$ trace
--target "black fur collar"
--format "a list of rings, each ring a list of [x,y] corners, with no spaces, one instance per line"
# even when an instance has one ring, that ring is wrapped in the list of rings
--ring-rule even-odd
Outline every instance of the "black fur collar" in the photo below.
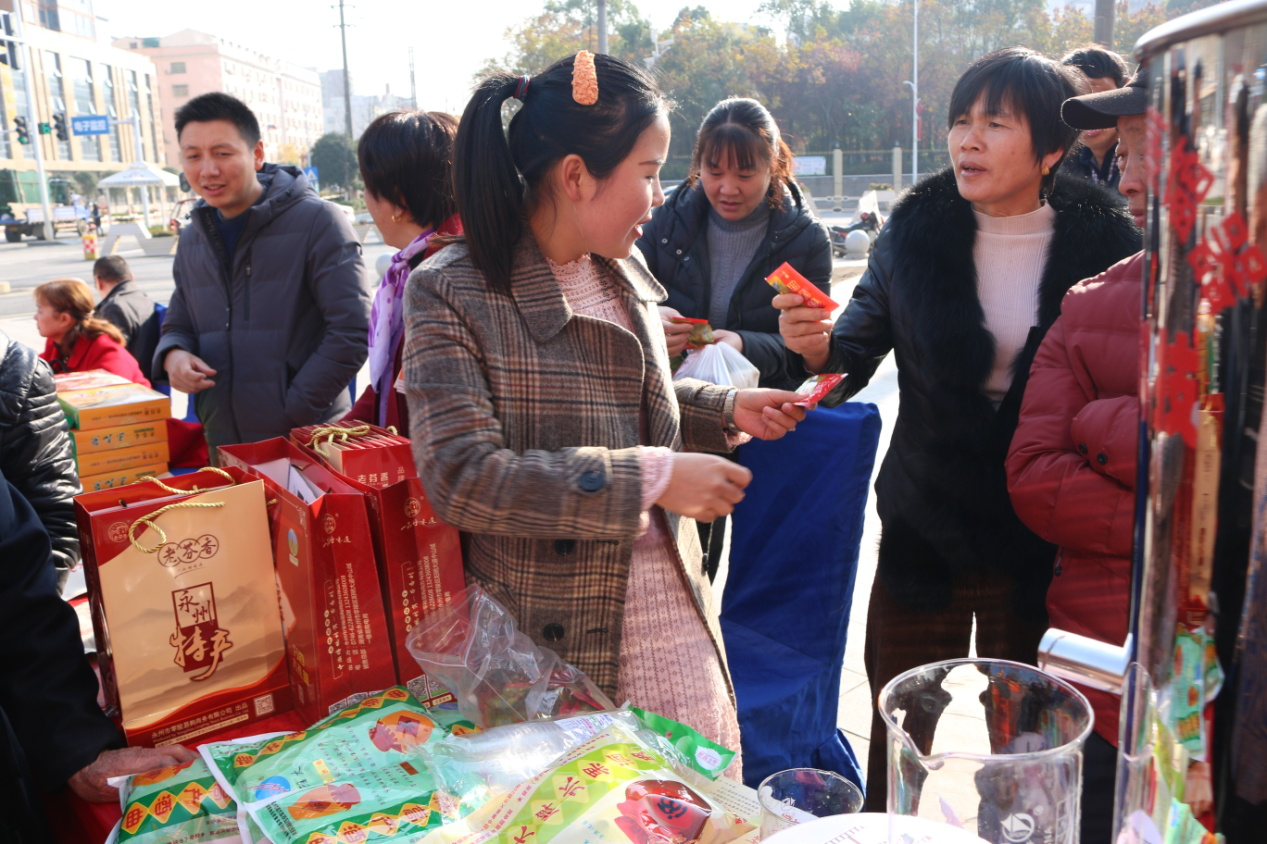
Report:
[[[952,169],[948,168],[918,183],[900,199],[884,228],[893,240],[893,278],[904,290],[907,308],[929,354],[927,361],[944,387],[979,393],[994,363],[995,340],[987,329],[977,292],[977,276],[972,254],[977,224],[970,204],[959,195]],[[1040,284],[1036,332],[1039,339],[1057,318],[1064,293],[1076,282],[1099,273],[1140,248],[1140,234],[1127,213],[1105,190],[1082,180],[1058,175],[1049,201],[1056,213],[1055,230],[1044,274]],[[1037,342],[1031,351],[1020,354],[1014,364],[1022,386]]]

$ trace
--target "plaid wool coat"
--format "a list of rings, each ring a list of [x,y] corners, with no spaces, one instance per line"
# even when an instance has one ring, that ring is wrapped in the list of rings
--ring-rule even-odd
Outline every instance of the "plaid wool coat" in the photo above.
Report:
[[[615,693],[627,581],[634,545],[641,531],[640,444],[712,452],[728,451],[721,410],[729,389],[693,380],[673,382],[657,305],[667,295],[638,256],[620,261],[594,258],[617,278],[634,333],[607,321],[573,313],[533,237],[526,233],[515,247],[511,294],[492,291],[461,243],[447,247],[412,273],[405,296],[406,335],[402,370],[416,463],[437,515],[461,531],[468,582],[477,582],[512,613],[523,632],[589,675],[609,696]],[[682,576],[725,664],[710,584],[700,569],[701,552],[693,520],[666,512]],[[641,418],[645,411],[648,434],[642,439]]]

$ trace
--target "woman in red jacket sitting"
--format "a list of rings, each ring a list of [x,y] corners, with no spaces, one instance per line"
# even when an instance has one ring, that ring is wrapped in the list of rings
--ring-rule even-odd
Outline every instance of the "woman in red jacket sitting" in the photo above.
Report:
[[[150,386],[135,358],[122,345],[123,337],[115,325],[93,316],[94,302],[89,286],[79,279],[65,278],[41,284],[33,291],[37,305],[35,316],[38,331],[46,340],[46,346],[40,357],[49,362],[55,374],[100,369],[106,370],[146,387]]]

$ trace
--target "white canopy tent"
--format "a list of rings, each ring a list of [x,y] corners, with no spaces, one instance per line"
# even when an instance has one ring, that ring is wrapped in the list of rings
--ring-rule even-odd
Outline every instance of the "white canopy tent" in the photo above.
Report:
[[[141,190],[145,229],[149,230],[150,222],[149,193],[150,187],[160,187],[160,203],[166,203],[165,189],[179,187],[179,178],[151,164],[143,162],[137,162],[128,166],[125,170],[107,177],[98,182],[98,188],[115,189],[124,189],[137,188]]]

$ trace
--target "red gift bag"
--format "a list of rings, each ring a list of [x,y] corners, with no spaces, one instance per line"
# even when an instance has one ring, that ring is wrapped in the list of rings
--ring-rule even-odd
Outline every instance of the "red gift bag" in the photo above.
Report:
[[[414,468],[408,440],[379,427],[346,422],[340,426],[313,426],[292,430],[292,440],[316,459],[322,459],[312,443],[332,438],[358,443],[364,450],[382,452],[374,458],[355,458],[374,462],[375,472],[399,479],[384,484],[343,476],[366,496],[386,608],[398,683],[408,686],[417,699],[429,706],[453,699],[446,688],[427,677],[406,648],[406,637],[418,624],[437,611],[450,605],[455,594],[466,588],[459,531],[437,519]],[[343,449],[345,464],[351,449]]]
[[[263,442],[225,446],[217,450],[221,464],[238,467],[262,480],[267,491],[279,596],[285,629],[295,707],[309,723],[396,683],[395,672],[364,495],[282,437]]]

